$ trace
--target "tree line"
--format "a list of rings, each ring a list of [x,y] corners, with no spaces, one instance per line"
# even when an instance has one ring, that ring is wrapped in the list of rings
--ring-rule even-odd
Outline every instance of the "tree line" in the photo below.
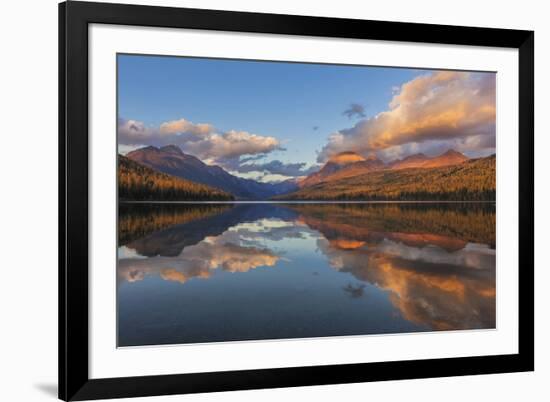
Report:
[[[300,190],[294,193],[281,196],[279,199],[297,200],[380,201],[494,201],[496,197],[496,183],[495,156],[469,161],[459,165],[435,168],[415,168],[399,170],[388,170],[376,171],[336,181],[324,182]]]
[[[144,166],[119,154],[118,163],[118,189],[119,199],[123,201],[208,201],[212,200],[221,201],[234,200],[233,195],[212,187],[156,171],[148,167]]]

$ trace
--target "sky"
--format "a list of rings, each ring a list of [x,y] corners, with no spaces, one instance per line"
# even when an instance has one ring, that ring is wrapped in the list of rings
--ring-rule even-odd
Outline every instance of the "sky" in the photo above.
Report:
[[[234,174],[263,181],[277,181],[306,175],[316,170],[334,154],[352,150],[364,156],[374,155],[387,161],[422,152],[432,157],[452,148],[473,158],[495,153],[496,79],[495,73],[483,73],[340,65],[132,55],[118,55],[118,130],[119,152],[124,153],[147,145],[160,146],[172,144],[210,164],[217,164]]]

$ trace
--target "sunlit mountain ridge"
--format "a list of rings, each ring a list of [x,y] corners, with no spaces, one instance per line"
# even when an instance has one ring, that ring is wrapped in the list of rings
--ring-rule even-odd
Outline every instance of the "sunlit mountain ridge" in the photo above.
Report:
[[[300,200],[317,201],[340,200],[366,201],[373,200],[396,201],[494,201],[496,196],[496,155],[475,159],[467,159],[464,155],[451,151],[435,158],[425,158],[417,156],[412,160],[403,160],[392,164],[384,165],[381,161],[374,159],[356,162],[337,168],[330,161],[318,172],[300,183],[301,190],[275,198],[279,200]]]

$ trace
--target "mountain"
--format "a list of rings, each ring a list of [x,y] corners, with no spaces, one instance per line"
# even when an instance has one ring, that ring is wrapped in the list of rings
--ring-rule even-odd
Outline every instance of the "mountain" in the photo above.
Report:
[[[331,182],[375,171],[387,169],[394,170],[414,168],[430,168],[457,165],[468,160],[466,156],[454,150],[448,150],[447,152],[435,157],[429,157],[421,153],[417,154],[411,155],[403,159],[393,161],[386,164],[374,155],[365,158],[357,153],[348,151],[337,154],[331,157],[325,165],[318,171],[301,180],[298,184],[300,188],[309,187],[324,182]]]
[[[370,172],[340,179],[324,181],[311,186],[302,188],[296,192],[275,198],[287,200],[415,200],[494,201],[496,185],[496,155],[488,157],[468,160],[459,164],[429,168],[378,169]],[[454,154],[444,156],[450,159],[455,158]]]
[[[344,178],[355,176],[387,168],[384,162],[374,156],[372,156],[364,160],[352,163],[346,165],[331,175],[326,179],[329,181],[333,181],[340,180]]]
[[[393,161],[389,165],[391,168],[396,169],[414,168],[421,167],[425,163],[431,159],[423,153],[419,153],[417,154],[410,155],[405,158]]]
[[[119,196],[122,200],[143,201],[181,201],[202,200],[232,200],[235,198],[231,194],[205,185],[193,182],[153,170],[119,154],[118,159],[118,190]]]
[[[318,171],[308,176],[297,183],[300,188],[308,187],[323,182],[335,180],[366,173],[372,171],[382,169],[385,167],[384,163],[380,160],[373,156],[366,158],[354,152],[347,151],[337,154],[331,157],[325,165]]]
[[[389,164],[391,169],[421,168],[429,168],[456,165],[466,161],[470,159],[463,154],[451,149],[440,155],[432,158],[431,158],[421,153],[412,155],[400,160],[395,161]]]
[[[242,178],[232,175],[219,166],[207,165],[194,156],[183,153],[180,148],[174,145],[169,145],[160,148],[149,146],[128,153],[127,157],[132,160],[155,170],[195,182],[204,184],[230,193],[239,199],[248,199],[259,200],[293,191],[298,188],[294,181],[290,180],[279,183],[262,183],[254,180]]]
[[[285,206],[299,213],[298,221],[321,233],[332,244],[345,249],[353,249],[355,244],[371,244],[385,239],[394,240],[409,246],[421,248],[430,245],[436,245],[450,252],[464,248],[468,242],[481,243],[495,247],[495,205],[474,203],[466,208],[450,204],[429,204],[412,208],[406,203],[298,203]],[[339,244],[334,244],[336,240],[340,240]]]

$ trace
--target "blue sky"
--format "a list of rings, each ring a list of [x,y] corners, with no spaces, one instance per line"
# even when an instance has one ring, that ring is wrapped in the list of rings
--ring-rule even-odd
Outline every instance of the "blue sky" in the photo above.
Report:
[[[342,142],[334,133],[351,138],[362,122],[373,122],[373,117],[392,108],[388,105],[400,91],[402,85],[419,77],[433,75],[433,71],[412,69],[312,64],[130,55],[118,55],[118,87],[119,135],[122,151],[143,145],[163,145],[165,140],[158,134],[162,123],[180,121],[188,122],[180,132],[170,131],[184,152],[193,153],[210,163],[217,163],[238,174],[238,166],[248,163],[250,167],[240,175],[254,177],[270,173],[267,179],[276,179],[271,172],[251,171],[250,163],[260,164],[276,160],[284,164],[303,163],[302,170],[322,162],[318,153],[324,154]],[[392,143],[379,149],[382,158],[389,148],[402,147],[391,152],[403,157],[405,143]],[[261,143],[257,148],[235,146],[235,152],[227,150],[236,141],[246,141],[250,144]],[[197,142],[197,124],[207,125],[209,129],[199,130],[203,136],[210,136],[208,142]],[[363,111],[349,116],[343,113],[356,103],[356,110]],[[138,129],[123,136],[124,126]],[[408,145],[411,149],[417,149],[424,141]],[[271,142],[263,138],[275,138]]]

